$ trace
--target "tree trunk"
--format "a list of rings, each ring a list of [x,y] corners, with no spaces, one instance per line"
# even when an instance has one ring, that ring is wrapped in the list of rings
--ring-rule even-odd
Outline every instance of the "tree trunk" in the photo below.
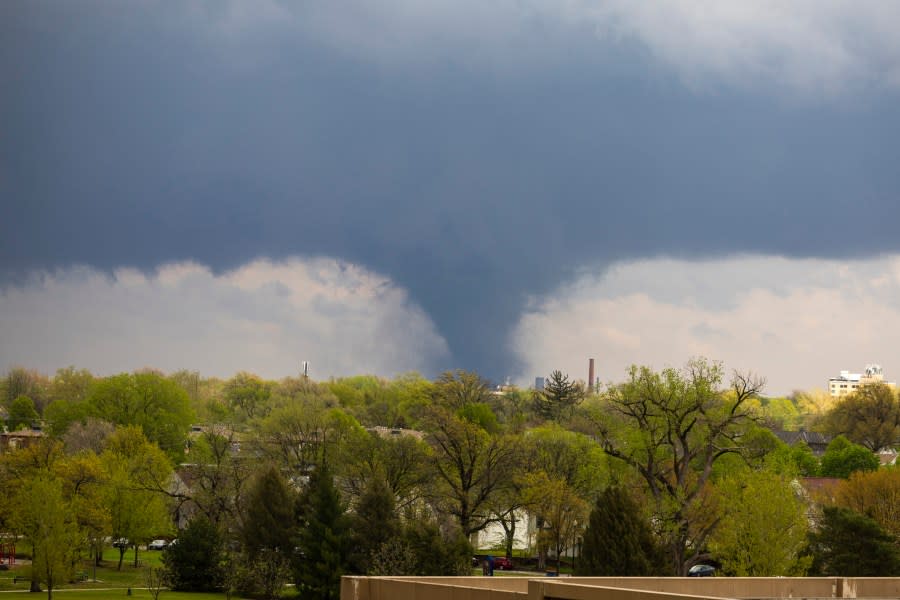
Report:
[[[119,548],[120,556],[117,569],[119,571],[121,571],[124,558],[125,551],[125,547],[126,546],[123,545],[119,546]]]
[[[138,566],[138,543],[134,544],[134,567],[137,568]]]

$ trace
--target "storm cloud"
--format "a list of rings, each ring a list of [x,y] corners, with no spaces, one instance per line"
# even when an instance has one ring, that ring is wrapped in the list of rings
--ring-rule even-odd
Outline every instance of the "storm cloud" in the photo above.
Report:
[[[335,259],[384,275],[433,321],[450,352],[431,354],[422,369],[474,368],[495,379],[521,370],[527,362],[508,343],[529,299],[552,294],[586,272],[600,275],[615,262],[665,256],[695,260],[749,253],[791,257],[854,258],[899,250],[900,134],[900,42],[897,3],[755,2],[754,7],[671,1],[648,6],[627,2],[421,2],[356,0],[342,3],[280,2],[105,3],[7,2],[0,5],[0,268],[8,285],[18,285],[36,271],[85,265],[109,274],[126,267],[152,274],[160,265],[195,260],[219,276],[258,259]]]

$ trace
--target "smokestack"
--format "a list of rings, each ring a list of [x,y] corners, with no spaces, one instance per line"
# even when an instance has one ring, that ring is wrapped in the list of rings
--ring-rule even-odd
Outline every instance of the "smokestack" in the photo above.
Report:
[[[594,358],[589,358],[589,367],[588,386],[589,390],[593,391],[594,387]]]

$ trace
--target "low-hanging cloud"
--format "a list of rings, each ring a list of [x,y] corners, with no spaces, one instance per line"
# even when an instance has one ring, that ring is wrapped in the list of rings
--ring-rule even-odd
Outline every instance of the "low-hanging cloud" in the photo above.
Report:
[[[183,368],[200,371],[202,375],[226,377],[242,369],[273,378],[297,374],[306,359],[315,378],[366,373],[386,375],[421,369],[447,353],[447,346],[427,316],[408,299],[406,292],[382,276],[355,265],[329,259],[292,259],[277,262],[258,260],[218,275],[198,263],[167,264],[148,275],[132,269],[117,269],[111,276],[86,267],[34,274],[27,284],[0,289],[0,366],[21,364],[48,372],[71,364],[105,374],[148,367],[171,371]]]
[[[543,298],[535,299],[516,327],[511,347],[527,366],[519,381],[525,384],[557,367],[577,379],[587,379],[587,358],[595,357],[601,382],[621,381],[630,364],[679,367],[692,355],[723,361],[728,368],[754,372],[767,378],[769,394],[786,394],[795,389],[825,388],[828,378],[844,370],[860,372],[867,363],[881,363],[888,378],[897,379],[900,371],[895,339],[900,327],[900,255],[868,260],[797,260],[774,257],[746,257],[698,262],[663,259],[619,264],[600,277],[587,274]]]

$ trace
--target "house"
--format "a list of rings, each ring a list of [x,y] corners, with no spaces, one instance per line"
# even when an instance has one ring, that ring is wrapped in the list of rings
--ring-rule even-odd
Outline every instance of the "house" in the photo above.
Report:
[[[784,443],[791,446],[801,443],[806,444],[812,451],[816,457],[821,457],[825,452],[829,443],[831,442],[832,437],[823,433],[807,431],[802,429],[798,431],[773,430],[773,433]]]
[[[40,439],[44,437],[44,432],[39,430],[20,430],[20,431],[0,433],[0,454],[20,448],[24,448],[36,444]]]

